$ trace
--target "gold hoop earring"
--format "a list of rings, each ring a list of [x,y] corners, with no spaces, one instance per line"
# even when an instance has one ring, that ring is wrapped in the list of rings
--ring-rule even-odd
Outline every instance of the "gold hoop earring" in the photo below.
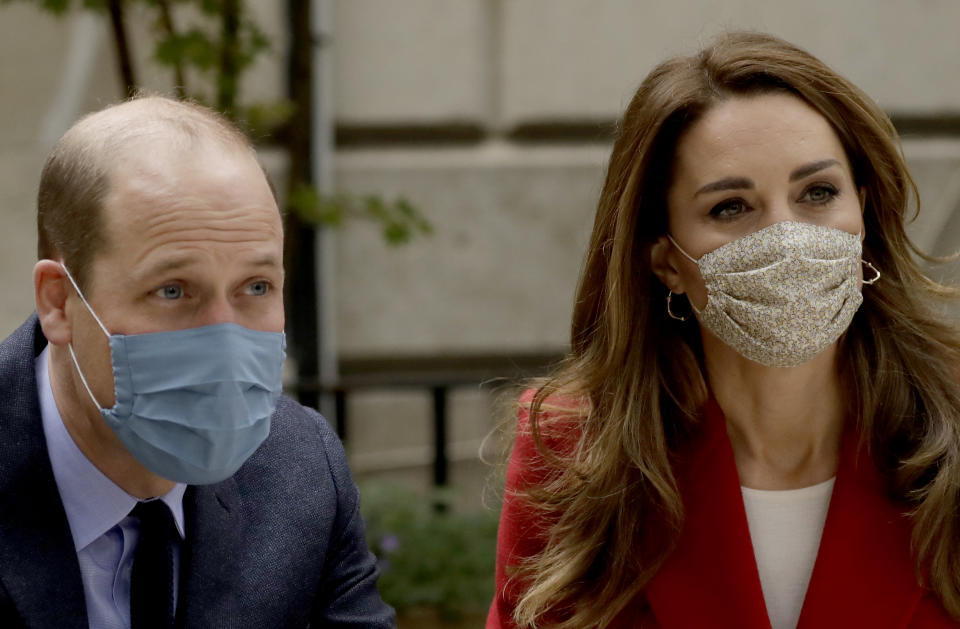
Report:
[[[689,319],[689,315],[681,317],[673,313],[671,309],[671,300],[673,295],[672,291],[668,290],[668,294],[666,298],[666,306],[668,315],[673,319],[680,321],[685,321]]]
[[[865,279],[861,282],[864,284],[871,285],[881,278],[881,273],[870,263],[865,260],[861,259],[861,264],[865,265],[871,269],[875,273],[874,277],[868,280]]]

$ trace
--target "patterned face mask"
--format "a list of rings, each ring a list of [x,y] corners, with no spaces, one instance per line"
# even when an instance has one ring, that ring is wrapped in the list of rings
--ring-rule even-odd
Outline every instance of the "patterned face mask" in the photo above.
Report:
[[[860,286],[861,236],[833,228],[798,222],[780,222],[726,244],[696,260],[685,252],[672,237],[668,237],[681,253],[697,264],[706,286],[708,297],[704,310],[693,309],[701,324],[744,357],[767,366],[790,367],[807,362],[830,346],[847,328],[863,300]],[[879,276],[875,277],[864,283],[873,283]]]

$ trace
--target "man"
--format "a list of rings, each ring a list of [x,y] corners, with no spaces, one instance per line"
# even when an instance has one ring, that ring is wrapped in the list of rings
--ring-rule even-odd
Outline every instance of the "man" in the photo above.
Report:
[[[0,626],[33,628],[194,627],[391,627],[394,614],[376,594],[376,566],[365,542],[358,501],[341,446],[321,416],[279,395],[284,343],[282,220],[270,188],[245,137],[209,109],[149,96],[113,106],[82,119],[56,144],[43,170],[38,199],[39,259],[34,271],[36,313],[0,346]]]

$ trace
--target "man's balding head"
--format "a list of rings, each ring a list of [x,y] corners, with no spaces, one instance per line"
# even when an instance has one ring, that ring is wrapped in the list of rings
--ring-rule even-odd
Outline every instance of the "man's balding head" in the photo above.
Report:
[[[147,96],[117,104],[86,116],[73,125],[54,147],[43,168],[38,193],[38,255],[40,259],[62,259],[71,270],[81,287],[85,285],[91,261],[96,253],[109,245],[103,214],[104,203],[110,191],[112,178],[118,175],[121,169],[144,159],[175,159],[179,155],[188,155],[205,146],[227,151],[244,151],[253,156],[253,149],[247,137],[223,116],[202,106],[158,96]]]

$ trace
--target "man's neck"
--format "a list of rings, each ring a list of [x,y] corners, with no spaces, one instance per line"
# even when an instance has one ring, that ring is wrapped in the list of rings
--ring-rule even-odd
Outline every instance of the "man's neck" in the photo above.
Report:
[[[74,366],[65,347],[49,345],[49,376],[54,399],[66,429],[82,453],[106,476],[130,495],[143,499],[164,495],[177,484],[154,474],[136,460],[126,449],[98,412],[78,376]]]

